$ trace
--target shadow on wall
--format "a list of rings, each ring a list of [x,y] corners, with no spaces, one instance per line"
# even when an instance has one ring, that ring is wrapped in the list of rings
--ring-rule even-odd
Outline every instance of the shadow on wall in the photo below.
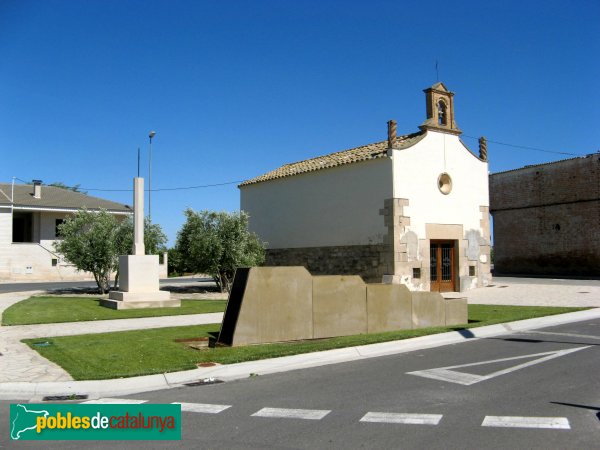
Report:
[[[255,267],[237,269],[217,342],[224,345],[235,346],[263,343],[311,339],[440,326],[467,324],[467,300],[463,298],[445,299],[438,293],[428,292],[411,292],[405,285],[389,284],[365,284],[361,277],[337,275],[313,276],[303,267]]]

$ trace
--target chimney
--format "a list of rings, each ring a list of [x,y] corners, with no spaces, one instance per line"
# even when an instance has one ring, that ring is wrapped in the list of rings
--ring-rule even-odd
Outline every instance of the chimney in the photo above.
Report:
[[[388,148],[394,148],[394,146],[396,142],[397,134],[397,124],[395,120],[391,120],[387,122],[388,126]]]
[[[479,140],[479,149],[480,159],[484,161],[487,161],[487,141],[485,137],[480,137]]]
[[[33,197],[37,199],[40,199],[41,197],[41,189],[42,181],[40,180],[33,180],[33,189],[34,187],[33,193]]]

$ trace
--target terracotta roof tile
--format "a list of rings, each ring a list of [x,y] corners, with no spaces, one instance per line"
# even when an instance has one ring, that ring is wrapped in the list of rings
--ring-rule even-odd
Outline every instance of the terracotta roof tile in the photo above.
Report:
[[[243,182],[238,186],[241,187],[262,182],[296,175],[300,174],[344,165],[378,158],[387,157],[388,142],[387,140],[337,152],[298,162],[287,164],[267,173]],[[397,137],[394,149],[404,149],[410,147],[416,143],[425,135],[423,131]]]

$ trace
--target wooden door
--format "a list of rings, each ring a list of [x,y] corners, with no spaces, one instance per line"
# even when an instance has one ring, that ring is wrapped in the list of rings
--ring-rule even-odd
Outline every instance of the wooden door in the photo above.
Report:
[[[430,244],[430,275],[431,291],[440,292],[451,292],[456,290],[455,275],[455,245],[454,241],[436,241],[432,240]]]

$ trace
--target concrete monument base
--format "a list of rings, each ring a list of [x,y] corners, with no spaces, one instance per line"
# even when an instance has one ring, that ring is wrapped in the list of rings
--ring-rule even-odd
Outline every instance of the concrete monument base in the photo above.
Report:
[[[119,310],[128,309],[170,307],[178,307],[182,304],[179,299],[171,299],[169,292],[159,290],[158,264],[159,260],[157,255],[124,255],[119,257],[119,265],[120,279],[119,283],[120,291],[112,291],[109,295],[109,299],[101,299],[100,304],[106,307]]]
[[[109,294],[109,299],[101,299],[100,302],[101,306],[119,310],[148,308],[171,307],[181,307],[180,299],[170,299],[170,293],[161,291],[154,293],[133,293],[118,291],[114,291]]]

